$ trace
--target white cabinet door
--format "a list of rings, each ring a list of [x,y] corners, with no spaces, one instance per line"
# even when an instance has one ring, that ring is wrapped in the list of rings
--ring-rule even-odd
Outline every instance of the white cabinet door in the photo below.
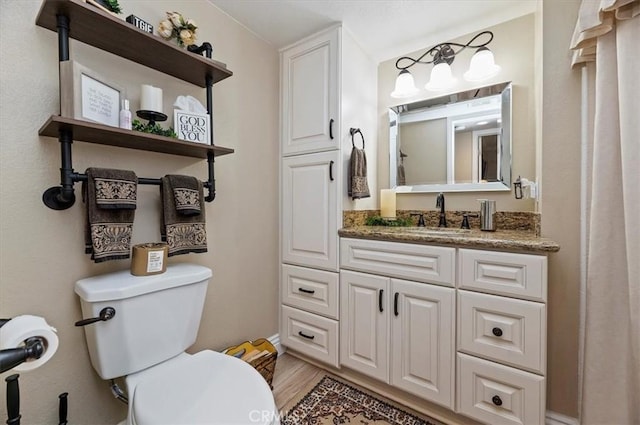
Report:
[[[282,155],[288,155],[321,151],[339,148],[339,92],[340,28],[335,28],[282,52],[281,57],[281,81]]]
[[[340,180],[339,151],[328,152],[283,158],[282,166],[282,262],[334,271],[338,271],[337,247],[338,243],[338,210],[338,184]]]
[[[388,296],[389,278],[347,271],[340,271],[341,318],[340,323],[340,361],[342,365],[383,381],[388,382],[388,315],[389,307]]]
[[[432,285],[392,279],[390,297],[392,305],[391,318],[391,384],[404,390],[452,409],[454,405],[454,381],[455,347],[454,343],[455,321],[455,289]]]

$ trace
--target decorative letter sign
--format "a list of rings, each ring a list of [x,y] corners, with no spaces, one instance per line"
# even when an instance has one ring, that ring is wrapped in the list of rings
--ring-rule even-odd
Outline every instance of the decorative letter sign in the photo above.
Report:
[[[150,24],[145,21],[134,15],[130,15],[126,18],[126,22],[127,22],[144,31],[153,34],[153,25]]]
[[[209,114],[196,114],[179,110],[174,110],[174,128],[177,135],[180,140],[204,144],[209,144],[211,143]]]

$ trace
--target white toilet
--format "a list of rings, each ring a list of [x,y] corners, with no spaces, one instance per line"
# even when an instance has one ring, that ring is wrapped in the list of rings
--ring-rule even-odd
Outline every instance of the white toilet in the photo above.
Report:
[[[102,275],[77,281],[74,289],[81,299],[82,313],[85,319],[99,317],[101,310],[111,307],[116,311],[111,319],[90,324],[84,326],[91,362],[97,373],[105,380],[126,376],[129,410],[124,425],[190,425],[201,424],[234,425],[266,425],[279,423],[277,411],[270,388],[260,374],[245,361],[207,349],[192,355],[183,352],[196,340],[211,270],[202,266],[190,264],[170,265],[164,274],[136,278],[126,271]]]

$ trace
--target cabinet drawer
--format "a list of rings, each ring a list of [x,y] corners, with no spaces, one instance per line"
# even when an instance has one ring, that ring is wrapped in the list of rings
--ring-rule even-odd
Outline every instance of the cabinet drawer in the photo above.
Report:
[[[368,240],[343,238],[340,243],[340,256],[341,268],[379,274],[392,277],[449,286],[454,286],[455,277],[455,248],[442,247]]]
[[[519,254],[463,249],[459,249],[459,255],[460,269],[459,288],[474,290],[538,301],[546,301],[547,293],[547,257],[538,255]]]
[[[339,367],[338,360],[338,322],[334,320],[329,319],[286,306],[281,306],[281,329],[280,333],[282,344],[290,348],[317,360],[327,363],[335,367]]]
[[[282,276],[281,299],[282,303],[294,307],[310,312],[320,314],[334,319],[338,319],[338,288],[339,274],[335,273],[282,264]]]
[[[544,374],[546,367],[546,313],[545,304],[465,291],[458,291],[458,350],[501,362],[513,366],[525,368],[533,372]]]
[[[544,424],[545,418],[545,381],[543,377],[516,369],[463,354],[458,354],[457,404],[459,413],[488,424],[497,425],[537,425]]]

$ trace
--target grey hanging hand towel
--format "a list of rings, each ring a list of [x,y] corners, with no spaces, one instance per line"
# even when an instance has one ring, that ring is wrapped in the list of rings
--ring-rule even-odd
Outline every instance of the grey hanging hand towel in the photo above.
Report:
[[[85,251],[97,263],[111,260],[126,259],[130,257],[131,238],[137,198],[137,178],[134,171],[94,168],[87,168],[87,181],[82,184],[83,201],[86,205]]]
[[[353,146],[351,154],[348,177],[348,196],[355,200],[358,199],[370,197],[370,195],[367,178],[367,164],[366,155],[364,149],[359,149]]]
[[[167,175],[161,179],[161,186],[160,190],[162,206],[162,218],[161,233],[162,241],[167,242],[169,251],[168,256],[180,255],[190,253],[200,253],[207,252],[207,247],[205,217],[203,189],[202,182],[196,179],[197,185],[199,214],[185,215],[180,213],[177,208],[177,204],[181,204],[181,200],[176,201],[173,183],[186,181],[189,176],[185,176]]]

